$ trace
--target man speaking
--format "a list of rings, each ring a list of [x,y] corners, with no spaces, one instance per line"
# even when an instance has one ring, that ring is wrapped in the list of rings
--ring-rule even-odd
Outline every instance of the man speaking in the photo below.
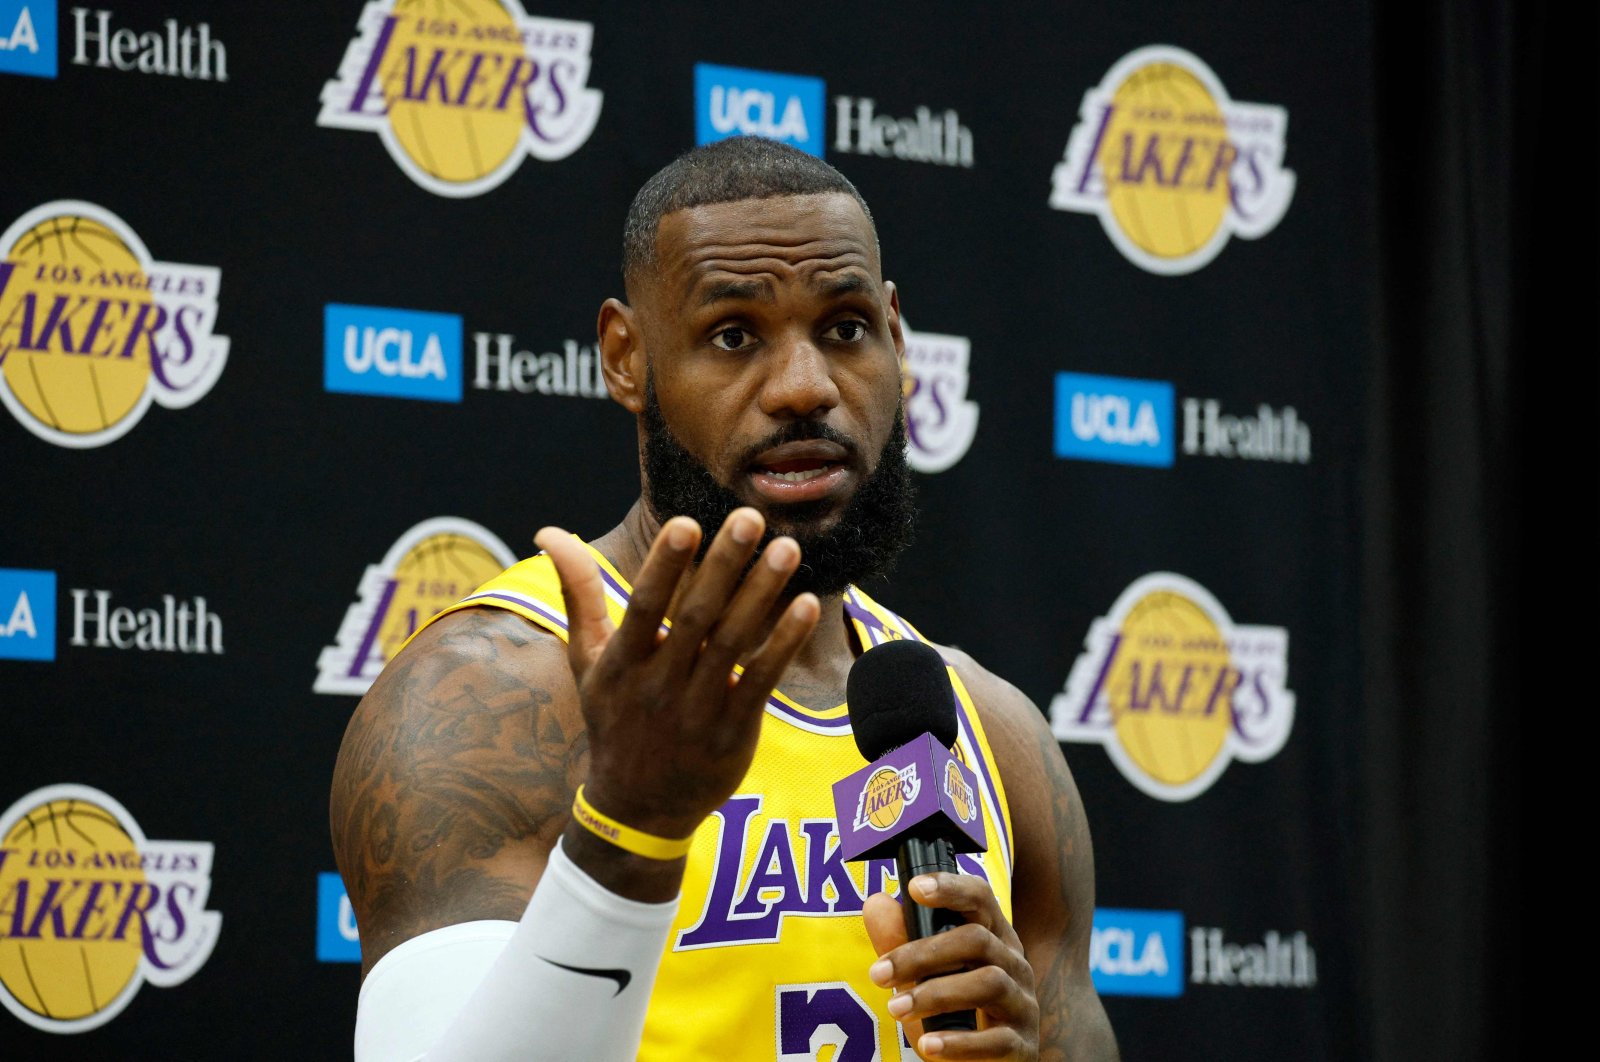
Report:
[[[360,929],[364,967],[355,1046],[359,1060],[840,1059],[1114,1059],[1117,1049],[1088,970],[1094,872],[1087,824],[1071,775],[1036,706],[961,652],[940,646],[958,716],[956,754],[974,773],[988,849],[953,873],[924,874],[899,887],[915,902],[959,915],[956,929],[908,942],[889,861],[841,862],[830,785],[866,765],[852,740],[844,692],[852,662],[872,645],[922,635],[854,585],[885,571],[908,540],[913,516],[901,403],[899,295],[882,277],[874,223],[856,188],[824,161],[767,140],[735,137],[687,153],[646,182],[628,212],[622,257],[627,302],[606,300],[597,323],[609,394],[637,418],[642,496],[614,529],[588,543],[550,527],[535,538],[543,553],[513,567],[426,625],[393,660],[355,711],[338,757],[330,803],[333,843]],[[975,1030],[924,1030],[926,1017],[975,1010]]]

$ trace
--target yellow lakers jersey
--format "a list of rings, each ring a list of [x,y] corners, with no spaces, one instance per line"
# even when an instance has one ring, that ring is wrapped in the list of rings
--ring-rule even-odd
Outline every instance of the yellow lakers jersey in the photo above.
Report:
[[[893,859],[846,863],[840,859],[831,784],[866,766],[852,739],[846,705],[815,711],[774,692],[769,700],[752,766],[735,795],[701,825],[693,838],[677,917],[657,975],[639,1055],[646,1062],[693,1059],[768,1062],[823,1058],[886,1062],[915,1057],[885,1006],[890,992],[871,983],[866,972],[876,958],[860,916],[865,896],[880,890],[899,892]],[[978,775],[987,852],[958,858],[964,871],[986,877],[1008,919],[1011,915],[1011,826],[1005,791],[978,714],[953,667],[947,671],[959,706],[958,756]],[[495,607],[509,610],[566,640],[567,630],[559,580],[549,557],[538,555],[508,569],[450,608]],[[847,614],[862,649],[896,638],[923,639],[904,621],[853,587],[844,595]],[[602,573],[611,619],[620,624],[631,590],[606,559],[590,546]]]

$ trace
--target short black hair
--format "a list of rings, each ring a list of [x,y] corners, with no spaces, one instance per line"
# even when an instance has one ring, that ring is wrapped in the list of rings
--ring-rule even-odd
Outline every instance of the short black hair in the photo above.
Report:
[[[631,299],[634,279],[656,265],[657,235],[661,218],[676,211],[719,203],[787,196],[840,193],[852,196],[872,224],[872,213],[855,186],[836,169],[816,156],[767,138],[737,135],[685,152],[650,178],[637,193],[628,212],[624,232],[622,262],[623,281]]]

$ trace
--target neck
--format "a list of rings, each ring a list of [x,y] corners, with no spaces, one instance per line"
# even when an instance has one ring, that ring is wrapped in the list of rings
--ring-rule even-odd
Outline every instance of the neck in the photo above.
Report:
[[[785,693],[809,707],[831,707],[843,700],[844,677],[858,652],[844,609],[842,593],[821,597],[821,619],[786,671],[781,686]],[[632,586],[662,526],[641,498],[635,502],[621,522],[592,543]],[[780,599],[767,621],[768,631],[792,599],[790,595]],[[705,528],[704,534],[714,535],[717,529]]]

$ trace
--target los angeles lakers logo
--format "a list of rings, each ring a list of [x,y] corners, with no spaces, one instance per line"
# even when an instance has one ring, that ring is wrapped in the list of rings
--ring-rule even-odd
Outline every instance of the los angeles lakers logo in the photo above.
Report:
[[[103,1025],[125,1009],[144,982],[171,988],[189,979],[208,960],[220,930],[221,914],[206,910],[214,846],[206,842],[148,841],[130,814],[112,797],[88,786],[65,784],[41,788],[15,802],[0,818],[0,1002],[22,1021],[47,1032],[78,1033]]]
[[[24,214],[0,236],[0,401],[29,432],[56,445],[78,448],[98,447],[122,437],[142,419],[152,402],[170,410],[187,407],[207,394],[223,371],[230,343],[226,337],[214,335],[220,274],[219,268],[156,261],[135,232],[113,213],[90,203],[64,200],[47,203]]]
[[[1148,795],[1170,801],[1188,801],[1208,789],[1234,758],[1256,763],[1274,756],[1285,744],[1293,724],[1296,696],[1286,688],[1288,633],[1282,628],[1235,624],[1218,601],[1198,583],[1174,573],[1158,572],[1141,577],[1120,595],[1107,616],[1095,620],[1061,694],[1051,704],[1052,729],[1060,740],[1103,744],[1122,774]]]
[[[907,461],[914,470],[923,473],[938,473],[953,467],[966,454],[974,440],[980,407],[967,397],[969,379],[970,341],[965,337],[913,331],[903,316],[901,320],[905,343],[902,379],[907,439]]]
[[[907,805],[915,801],[920,792],[920,783],[915,764],[899,768],[885,766],[873,772],[868,778],[860,794],[854,824],[857,829],[870,828],[882,832],[892,829],[899,821]]]
[[[603,93],[587,86],[593,30],[590,23],[526,16],[516,0],[455,0],[447,5],[424,0],[375,0],[365,6],[336,78],[325,84],[317,125],[377,133],[396,163],[420,186],[440,196],[471,197],[499,187],[529,156],[547,162],[566,158],[587,141],[599,117]]]
[[[962,822],[972,822],[977,814],[977,804],[975,794],[958,767],[956,759],[952,759],[946,763],[944,775],[944,793],[949,799],[954,810]]]
[[[315,692],[363,695],[399,647],[425,622],[515,562],[515,556],[496,535],[474,522],[454,517],[439,517],[420,522],[397,540],[379,564],[367,567],[358,587],[359,599],[349,607],[334,644],[320,653]]]
[[[1055,167],[1050,205],[1058,209],[1099,215],[1108,237],[1127,258],[1150,272],[1173,275],[1193,272],[1214,259],[1232,234],[1253,239],[1270,232],[1283,217],[1294,192],[1295,174],[1283,168],[1287,113],[1282,107],[1231,101],[1217,76],[1197,56],[1176,47],[1153,46],[1136,49],[1113,66],[1101,84],[1086,92],[1062,162]]]

